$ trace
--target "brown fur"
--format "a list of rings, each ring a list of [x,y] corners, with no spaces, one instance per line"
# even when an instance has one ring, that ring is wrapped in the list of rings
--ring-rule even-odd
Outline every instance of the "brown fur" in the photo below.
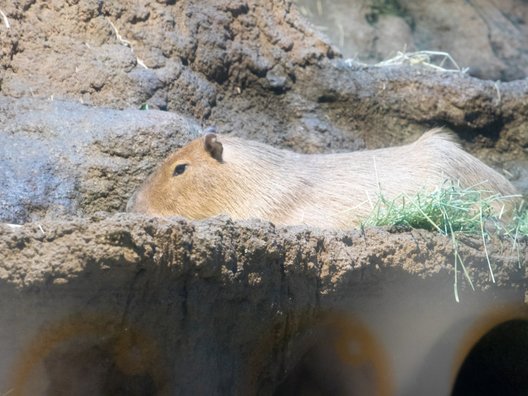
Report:
[[[347,153],[306,155],[278,149],[261,143],[228,136],[209,134],[193,141],[168,157],[131,198],[126,210],[161,216],[179,215],[192,219],[201,219],[225,213],[235,219],[261,218],[282,225],[304,224],[318,227],[343,228],[355,226],[369,214],[380,193],[387,199],[392,199],[403,193],[410,196],[439,186],[448,181],[458,182],[464,188],[474,186],[478,189],[507,196],[516,194],[515,188],[504,177],[461,149],[448,135],[433,129],[413,143],[403,146]],[[175,166],[187,164],[183,173],[174,175]]]

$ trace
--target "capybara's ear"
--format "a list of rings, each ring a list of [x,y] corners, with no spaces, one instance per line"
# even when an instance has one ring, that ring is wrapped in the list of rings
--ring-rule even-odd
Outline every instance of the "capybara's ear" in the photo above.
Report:
[[[207,152],[215,159],[220,162],[223,162],[222,155],[223,151],[223,147],[221,143],[217,140],[217,135],[212,133],[210,133],[205,136],[204,143],[204,147]]]

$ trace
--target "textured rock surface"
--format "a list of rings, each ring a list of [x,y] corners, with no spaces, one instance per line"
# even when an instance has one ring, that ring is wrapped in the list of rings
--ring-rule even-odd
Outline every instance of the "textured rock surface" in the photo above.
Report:
[[[452,285],[453,280],[452,249],[449,239],[417,231],[405,234],[393,234],[382,230],[342,233],[297,228],[277,229],[270,224],[257,222],[233,223],[224,218],[192,223],[176,219],[152,219],[121,214],[108,218],[94,218],[64,222],[46,222],[18,227],[0,226],[2,300],[11,302],[0,309],[2,330],[0,382],[26,395],[33,389],[64,390],[92,389],[98,394],[114,394],[117,389],[132,394],[271,394],[314,340],[314,328],[325,312],[338,311],[341,322],[358,316],[367,321],[384,355],[392,356],[393,349],[418,342],[414,334],[410,340],[396,330],[405,316],[411,314],[418,335],[422,324],[415,311],[443,309],[444,321],[433,325],[431,335],[441,334],[455,308],[456,316],[471,314],[476,301],[501,301],[507,293],[509,301],[522,298],[525,278],[516,256],[493,256],[497,283],[491,285],[485,258],[478,241],[469,241],[476,247],[462,246],[460,250],[476,288],[487,292],[471,292],[461,279],[459,287],[463,307],[453,304]],[[383,375],[398,377],[410,358],[402,356],[398,362],[385,362]],[[409,383],[420,384],[416,376]],[[524,242],[521,249],[527,260]]]
[[[2,123],[0,138],[0,220],[5,222],[20,223],[43,218],[92,213],[99,210],[108,211],[124,210],[126,198],[160,160],[180,144],[201,132],[201,128],[192,120],[176,114],[161,111],[119,110],[91,107],[72,102],[50,101],[27,98],[16,100],[0,96],[0,116]]]
[[[446,126],[456,131],[474,152],[483,149],[482,158],[489,159],[489,147],[494,153],[491,162],[497,166],[513,157],[525,160],[527,156],[526,108],[522,99],[527,94],[528,82],[524,80],[503,84],[478,80],[458,74],[441,73],[418,67],[365,68],[357,66],[345,67],[336,49],[314,32],[293,6],[284,0],[271,3],[236,1],[213,1],[196,3],[190,0],[167,4],[150,2],[145,6],[123,2],[67,1],[13,3],[3,7],[11,27],[0,26],[3,38],[0,77],[2,93],[10,97],[31,96],[61,98],[115,108],[139,107],[144,104],[194,117],[204,124],[217,124],[222,130],[307,152],[341,149],[369,148],[408,141],[432,126]],[[34,61],[44,56],[47,62]],[[466,40],[466,48],[475,44]]]
[[[470,74],[483,79],[509,81],[525,78],[528,74],[528,51],[526,45],[528,10],[525,3],[516,0],[454,1],[448,2],[399,0],[401,1],[355,0],[296,0],[302,13],[315,23],[319,29],[328,35],[345,56],[372,63],[378,62],[395,56],[398,51],[413,51],[420,50],[448,52],[461,67],[468,67]]]
[[[507,171],[513,182],[526,194],[528,177],[528,80],[494,83],[459,74],[406,66],[379,68],[350,63],[286,1],[155,1],[29,0],[0,5],[0,75],[0,221],[22,225],[0,225],[0,341],[0,393],[27,394],[266,394],[287,394],[306,385],[306,378],[316,381],[322,393],[423,394],[433,379],[440,394],[448,394],[459,339],[482,313],[524,301],[526,240],[512,250],[506,242],[489,246],[497,283],[492,285],[480,240],[462,240],[460,249],[477,291],[469,291],[459,267],[458,276],[462,304],[453,303],[453,253],[449,239],[418,231],[395,234],[384,231],[338,233],[304,229],[277,229],[263,222],[233,223],[224,218],[194,224],[180,219],[155,220],[120,213],[129,195],[162,157],[213,123],[219,130],[304,152],[351,150],[392,145],[411,140],[432,126],[447,126],[461,136],[464,147],[498,169]],[[340,364],[333,342],[365,346],[366,353],[353,368]],[[380,19],[385,35],[400,31],[401,19]],[[495,60],[482,70],[497,70]]]

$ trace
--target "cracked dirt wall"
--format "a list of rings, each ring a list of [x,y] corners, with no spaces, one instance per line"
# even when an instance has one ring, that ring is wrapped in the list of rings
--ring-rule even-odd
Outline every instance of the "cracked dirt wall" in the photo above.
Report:
[[[496,285],[490,282],[484,254],[478,248],[462,247],[462,253],[478,292],[472,292],[462,279],[460,284],[461,306],[452,303],[453,255],[451,244],[445,238],[418,231],[406,234],[378,230],[340,233],[298,227],[279,229],[262,222],[233,223],[225,218],[195,223],[174,219],[161,220],[123,214],[68,222],[46,222],[15,227],[2,225],[0,251],[9,252],[2,261],[2,299],[11,303],[2,305],[2,382],[19,394],[30,394],[30,389],[46,390],[49,394],[96,390],[96,395],[120,391],[126,394],[271,394],[313,344],[327,345],[315,330],[323,317],[335,314],[339,321],[363,323],[368,339],[351,330],[350,337],[367,351],[361,363],[385,380],[378,385],[360,380],[349,386],[383,387],[394,390],[395,381],[414,390],[422,384],[414,366],[429,353],[436,359],[442,355],[434,351],[434,342],[453,326],[470,327],[456,322],[524,297],[525,274],[514,256],[502,256],[496,263]],[[443,321],[430,323],[422,319],[421,309],[433,317],[442,312]],[[396,330],[412,324],[414,330],[407,333]],[[360,369],[354,364],[346,373]],[[451,334],[447,341],[460,340]],[[412,348],[413,343],[425,348]]]

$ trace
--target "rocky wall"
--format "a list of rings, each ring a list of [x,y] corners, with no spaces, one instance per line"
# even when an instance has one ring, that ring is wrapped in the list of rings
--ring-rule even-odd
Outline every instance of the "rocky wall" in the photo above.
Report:
[[[508,82],[483,80],[466,73],[434,70],[424,65],[368,66],[342,58],[340,50],[303,17],[301,8],[287,1],[62,1],[0,2],[0,219],[0,292],[4,302],[0,310],[0,392],[11,394],[130,394],[287,394],[308,392],[324,394],[423,394],[434,381],[438,394],[450,393],[454,374],[477,338],[466,339],[481,318],[503,311],[502,320],[524,317],[526,239],[513,246],[503,239],[489,244],[496,283],[491,282],[481,240],[467,237],[459,245],[476,291],[470,289],[460,268],[455,272],[451,240],[423,231],[351,230],[345,233],[299,228],[282,229],[256,221],[235,224],[226,218],[191,223],[182,219],[152,219],[121,213],[131,193],[165,155],[199,134],[204,126],[216,125],[221,133],[230,133],[302,152],[329,152],[375,148],[410,141],[431,127],[443,126],[457,133],[466,149],[508,176],[524,195],[528,190],[527,80],[520,77],[524,49],[519,49],[519,68],[482,68],[483,72],[499,70]],[[521,4],[508,11],[522,19],[525,15]],[[455,302],[453,286],[456,273],[461,304]]]

